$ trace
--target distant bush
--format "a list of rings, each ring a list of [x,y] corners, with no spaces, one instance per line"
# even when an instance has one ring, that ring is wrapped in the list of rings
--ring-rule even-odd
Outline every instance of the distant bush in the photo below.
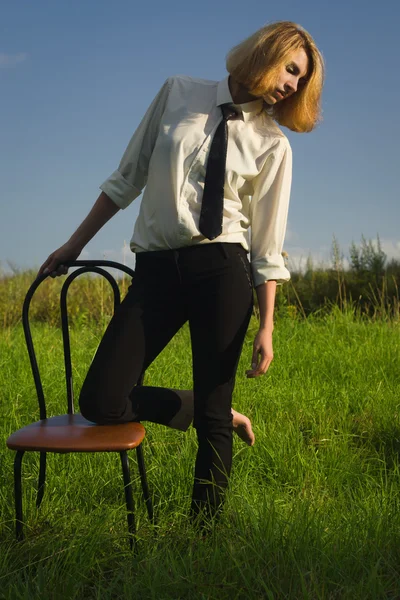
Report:
[[[371,318],[400,320],[399,288],[400,284],[400,261],[393,259],[389,261],[382,249],[379,238],[374,242],[363,237],[359,246],[353,243],[350,247],[348,260],[346,262],[334,237],[332,247],[331,265],[322,267],[315,267],[311,258],[307,260],[305,269],[291,269],[291,280],[286,284],[277,288],[276,311],[277,317],[295,319],[330,312],[333,307],[353,312]],[[69,292],[69,313],[71,323],[99,322],[112,313],[112,298],[110,285],[103,278],[83,275],[72,283]],[[36,274],[33,270],[21,271],[14,267],[12,274],[0,274],[0,322],[4,328],[20,322],[24,297]],[[60,277],[43,282],[35,295],[31,310],[31,318],[35,321],[47,321],[53,324],[59,322],[59,295],[64,278]],[[129,277],[119,280],[121,296],[124,296],[130,283]]]
[[[71,323],[99,322],[113,313],[113,298],[110,284],[102,277],[83,275],[72,283],[68,292],[68,315]],[[4,328],[21,322],[23,301],[28,290],[37,275],[35,271],[27,271],[0,275],[0,322]],[[30,317],[32,321],[47,322],[54,325],[60,323],[60,309],[59,305],[60,291],[65,278],[59,277],[53,279],[49,278],[40,285],[33,298],[30,310]],[[123,298],[130,284],[130,279],[126,277],[117,281]]]
[[[349,309],[372,318],[382,318],[399,319],[400,315],[399,293],[400,277],[400,261],[393,259],[389,262],[382,249],[379,238],[374,242],[362,237],[360,245],[352,243],[347,267],[344,266],[344,259],[336,239],[333,240],[331,265],[324,267],[314,267],[312,259],[308,258],[305,270],[291,270],[291,282],[279,288],[277,296],[277,308],[279,314],[299,315],[306,316],[312,313],[329,311],[333,306],[337,306],[342,310]]]

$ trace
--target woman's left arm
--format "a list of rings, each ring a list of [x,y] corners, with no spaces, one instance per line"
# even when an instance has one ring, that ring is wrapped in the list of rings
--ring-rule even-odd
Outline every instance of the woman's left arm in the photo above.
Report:
[[[259,329],[254,341],[253,348],[251,370],[246,372],[248,378],[253,378],[261,375],[266,372],[273,358],[272,334],[274,325],[273,320],[276,291],[277,284],[290,279],[290,274],[285,265],[282,255],[282,249],[286,228],[291,182],[292,165],[290,144],[286,138],[279,138],[276,142],[258,177],[254,182],[254,191],[251,204],[251,260],[254,284],[257,296],[260,316],[260,322]]]
[[[273,319],[277,282],[274,280],[270,280],[256,287],[256,291],[259,309],[260,319],[259,329],[253,344],[253,351],[251,365],[251,369],[245,372],[248,378],[253,378],[265,374],[269,367],[273,359],[273,350],[272,337],[274,325]]]

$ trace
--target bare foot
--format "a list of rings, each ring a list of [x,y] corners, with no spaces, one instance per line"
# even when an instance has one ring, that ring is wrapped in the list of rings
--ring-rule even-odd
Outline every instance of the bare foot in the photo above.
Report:
[[[255,437],[250,419],[244,415],[236,411],[232,407],[233,426],[233,430],[244,442],[250,446],[253,446],[255,442]],[[180,398],[186,407],[187,414],[193,415],[193,406],[194,402],[193,397],[193,390],[188,390],[172,389]],[[181,430],[186,430],[188,425]]]
[[[255,442],[255,437],[250,419],[244,415],[236,411],[232,408],[233,425],[233,429],[236,434],[246,443],[250,446],[253,446]]]

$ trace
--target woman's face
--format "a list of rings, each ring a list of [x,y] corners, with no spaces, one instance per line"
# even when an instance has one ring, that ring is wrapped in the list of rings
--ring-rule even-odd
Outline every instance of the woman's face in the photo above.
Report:
[[[263,97],[267,104],[273,105],[281,101],[295,93],[305,80],[307,74],[309,59],[304,49],[300,48],[299,50],[295,50],[289,55],[288,59],[280,68],[278,72],[276,84],[275,83],[274,88],[267,92]]]

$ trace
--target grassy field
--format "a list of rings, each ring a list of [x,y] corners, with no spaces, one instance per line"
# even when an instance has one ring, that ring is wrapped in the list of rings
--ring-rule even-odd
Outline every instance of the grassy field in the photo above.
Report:
[[[235,438],[233,475],[223,517],[213,533],[202,540],[187,520],[196,443],[193,429],[185,434],[149,424],[144,447],[149,479],[159,522],[155,529],[149,525],[142,501],[137,510],[139,543],[137,556],[129,552],[126,536],[126,515],[118,454],[49,456],[47,486],[40,512],[35,510],[35,493],[38,471],[38,455],[24,455],[23,478],[26,540],[20,544],[14,540],[13,453],[5,448],[5,440],[13,430],[38,418],[37,403],[20,326],[4,329],[0,337],[1,442],[0,451],[0,599],[175,599],[400,599],[400,490],[399,467],[400,435],[400,365],[399,323],[369,322],[335,311],[320,319],[280,320],[275,329],[275,359],[268,374],[260,380],[246,380],[244,372],[249,365],[256,322],[252,323],[242,356],[233,405],[253,419],[257,443],[251,449]],[[191,387],[191,361],[188,331],[184,328],[147,373],[146,384],[185,388]],[[43,325],[35,325],[50,414],[65,411],[59,335]],[[102,331],[84,324],[73,329],[73,340],[76,388],[80,385]],[[132,473],[137,481],[135,458],[132,452]]]

